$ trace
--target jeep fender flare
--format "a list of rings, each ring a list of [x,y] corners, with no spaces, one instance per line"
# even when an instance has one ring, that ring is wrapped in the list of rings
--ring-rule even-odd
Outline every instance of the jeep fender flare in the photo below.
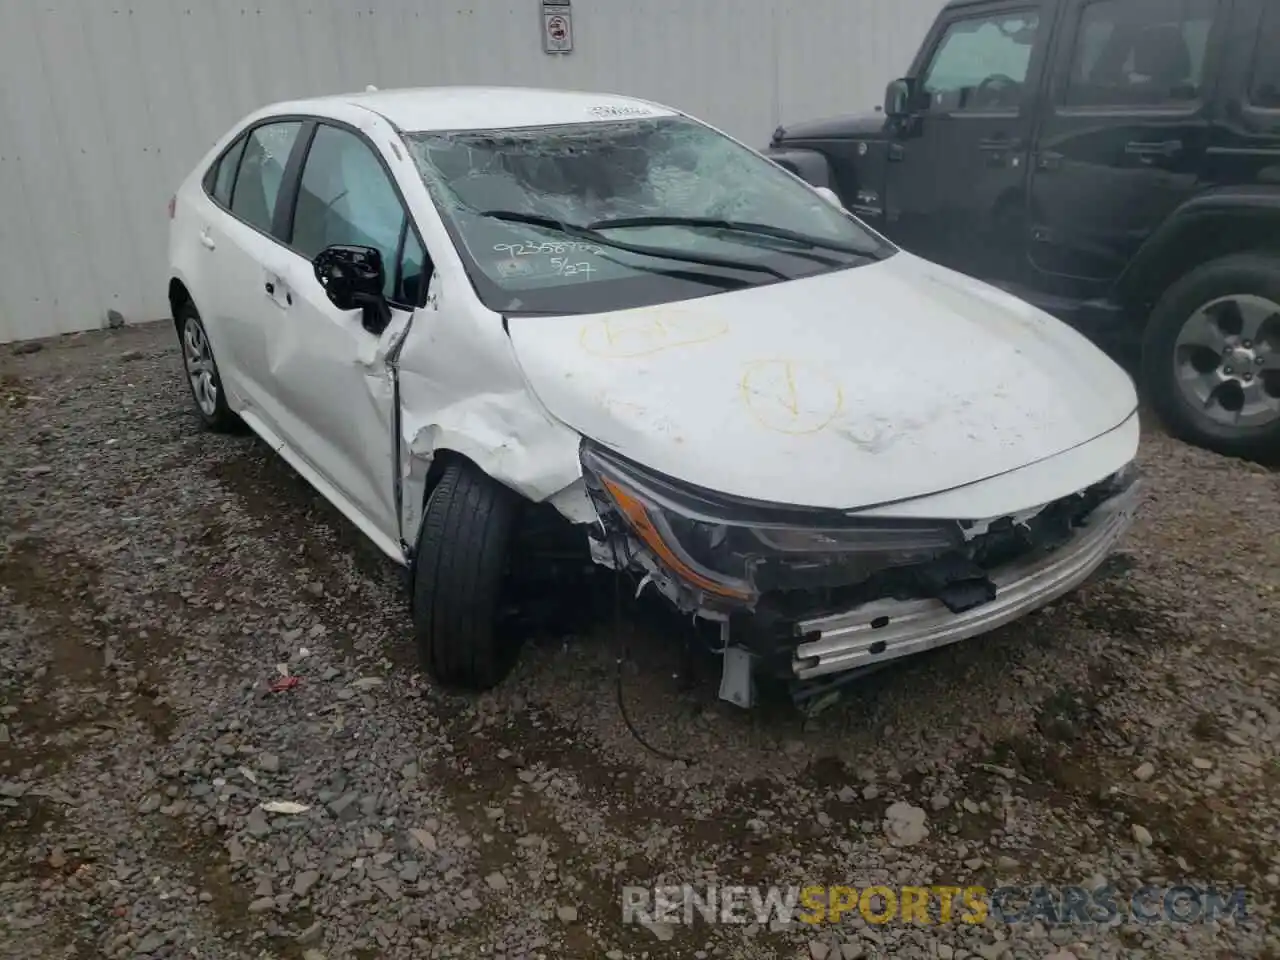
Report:
[[[835,191],[831,169],[827,158],[819,151],[808,149],[796,149],[781,147],[770,147],[760,152],[767,158],[815,187],[826,187]]]
[[[1217,188],[1200,193],[1177,207],[1144,242],[1115,283],[1115,298],[1120,304],[1139,310],[1144,320],[1147,310],[1172,283],[1198,265],[1223,256],[1250,251],[1272,249],[1280,255],[1280,186],[1249,185]]]

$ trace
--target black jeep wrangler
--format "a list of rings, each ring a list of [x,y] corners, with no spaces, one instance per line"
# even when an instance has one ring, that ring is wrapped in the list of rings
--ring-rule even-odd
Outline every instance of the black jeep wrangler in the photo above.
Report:
[[[1141,376],[1146,394],[1174,432],[1193,443],[1228,454],[1268,459],[1280,453],[1280,0],[951,0],[940,14],[905,78],[889,83],[883,107],[870,114],[786,125],[777,130],[765,154],[813,184],[832,189],[849,210],[909,251],[1003,287],[1067,321],[1104,344],[1141,346]]]

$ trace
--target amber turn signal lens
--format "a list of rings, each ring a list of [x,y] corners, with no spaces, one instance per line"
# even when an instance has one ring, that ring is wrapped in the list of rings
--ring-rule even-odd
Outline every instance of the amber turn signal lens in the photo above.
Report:
[[[673,572],[692,585],[715,595],[741,600],[750,599],[748,594],[707,577],[690,568],[665,542],[650,518],[644,504],[606,476],[600,478],[618,506],[641,539]]]

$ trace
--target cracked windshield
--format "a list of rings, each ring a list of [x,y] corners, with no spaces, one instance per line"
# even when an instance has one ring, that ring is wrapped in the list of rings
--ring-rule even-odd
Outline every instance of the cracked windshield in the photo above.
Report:
[[[464,259],[476,290],[489,308],[508,313],[586,313],[668,302],[860,265],[890,254],[892,248],[784,171],[702,124],[678,116],[561,126],[444,134],[419,134],[408,137],[414,159]]]

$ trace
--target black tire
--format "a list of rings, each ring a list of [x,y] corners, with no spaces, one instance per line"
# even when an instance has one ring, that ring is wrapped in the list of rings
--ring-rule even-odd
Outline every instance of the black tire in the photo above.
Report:
[[[1225,455],[1257,460],[1271,460],[1280,454],[1280,419],[1264,424],[1239,427],[1215,421],[1183,394],[1175,374],[1175,351],[1182,328],[1200,308],[1219,298],[1250,295],[1280,304],[1280,256],[1263,253],[1242,253],[1221,258],[1202,265],[1173,284],[1160,298],[1150,316],[1145,330],[1142,352],[1142,382],[1152,404],[1172,433],[1187,442]],[[1280,351],[1280,329],[1273,329],[1274,321],[1267,326],[1275,331],[1268,341],[1273,351]],[[1266,381],[1268,392],[1280,389],[1273,381]]]
[[[214,432],[227,433],[239,432],[242,428],[242,421],[228,406],[225,393],[206,330],[194,304],[187,300],[178,310],[175,319],[186,378],[197,414],[206,428]],[[213,392],[212,408],[207,409],[198,393],[191,371],[190,347],[188,341],[188,331],[191,326],[197,329],[207,355],[207,361]]]
[[[518,496],[471,465],[456,462],[446,467],[425,508],[416,558],[413,589],[413,613],[418,653],[424,669],[443,686],[474,691],[488,690],[500,683],[511,671],[519,655],[520,639],[501,628],[499,618],[511,542],[520,507]]]

